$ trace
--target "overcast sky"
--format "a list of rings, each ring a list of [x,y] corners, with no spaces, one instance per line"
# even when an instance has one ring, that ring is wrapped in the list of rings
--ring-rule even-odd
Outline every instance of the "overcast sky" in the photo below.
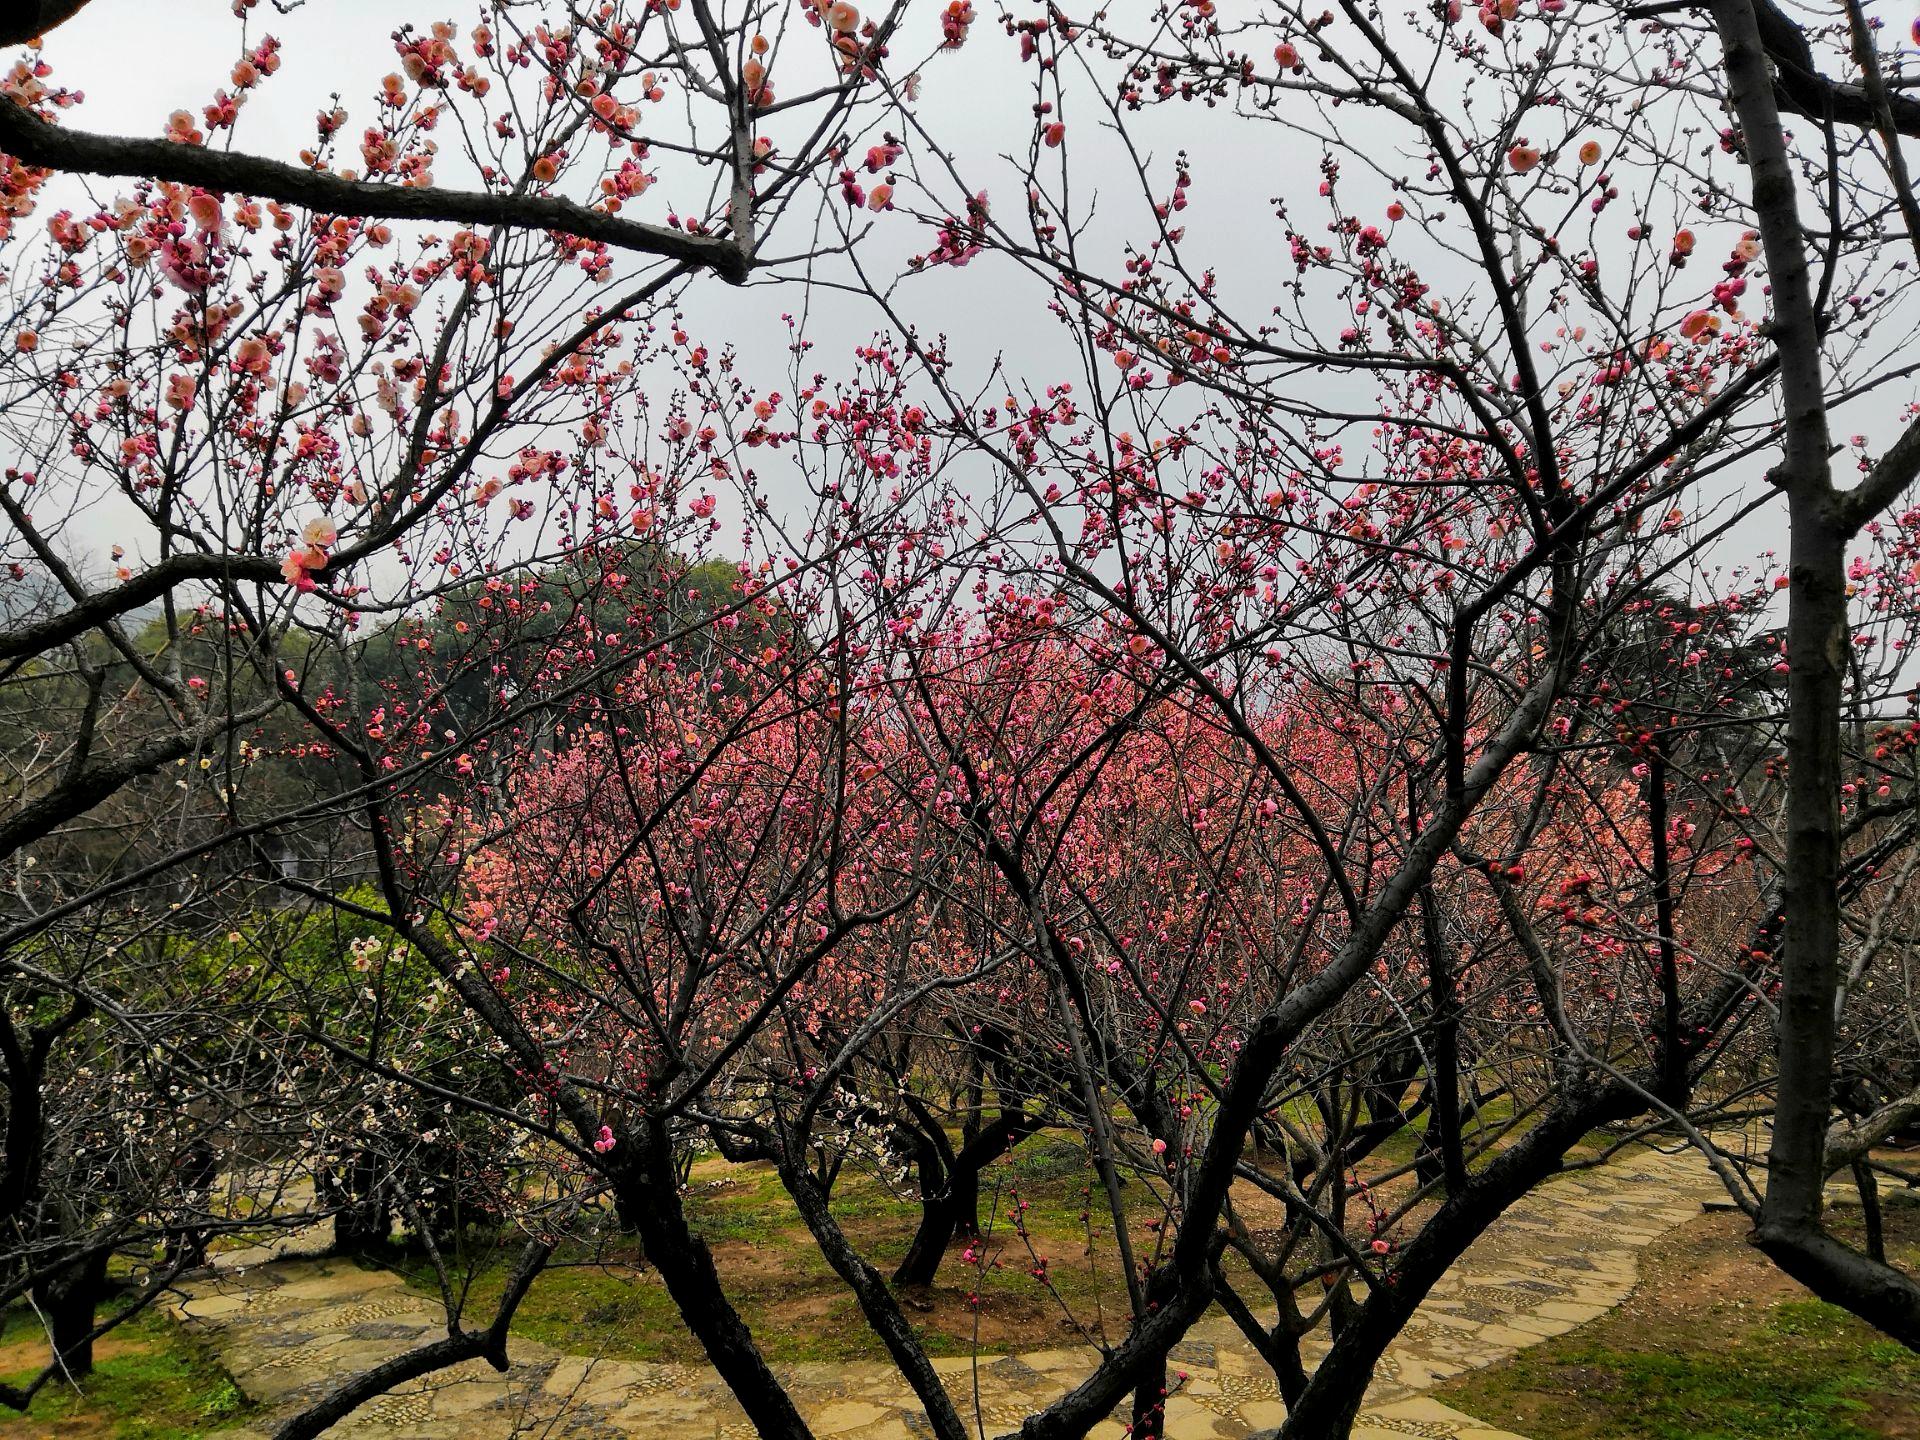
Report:
[[[239,27],[226,0],[95,0],[73,20],[50,34],[45,47],[57,82],[84,90],[87,100],[67,120],[85,128],[154,134],[176,107],[198,111],[221,85],[239,51]],[[290,159],[312,136],[312,115],[336,92],[350,113],[349,135],[366,122],[380,78],[398,67],[389,35],[401,20],[453,19],[464,37],[480,14],[476,9],[356,0],[309,0],[282,16],[266,0],[252,13],[250,35],[274,34],[283,41],[283,69],[253,93],[241,115],[239,145],[251,151]],[[1319,156],[1310,146],[1278,146],[1269,128],[1239,124],[1221,112],[1177,107],[1136,120],[1164,188],[1174,151],[1187,145],[1201,158],[1188,226],[1233,286],[1276,256],[1272,224],[1251,226],[1243,201],[1262,211],[1267,195],[1312,194]],[[1032,96],[986,4],[963,50],[942,53],[925,66],[917,110],[926,124],[1017,224],[1021,200],[1014,173],[999,157],[1025,151],[1033,130]],[[950,334],[967,359],[1004,351],[1021,358],[1020,370],[1043,377],[1042,349],[1055,343],[1056,329],[1041,313],[1033,286],[1014,286],[1003,269],[979,266],[927,276],[905,293],[906,306],[922,323]],[[803,303],[798,286],[752,287],[742,293],[712,283],[694,288],[707,340],[735,342],[744,352],[785,343],[779,316]],[[1138,189],[1116,151],[1096,151],[1091,112],[1074,126],[1076,182],[1083,197],[1112,171],[1102,210],[1140,230]],[[881,319],[869,306],[815,305],[812,317],[823,365],[835,346],[866,336]],[[873,273],[897,272],[906,255],[928,248],[930,237],[903,217],[886,217],[869,242]],[[937,43],[939,3],[916,4],[898,52],[918,57]],[[768,247],[783,252],[804,243],[805,231],[794,225]],[[1243,174],[1251,187],[1228,203],[1220,191]]]
[[[96,0],[46,40],[55,83],[81,88],[88,98],[66,121],[90,129],[155,135],[173,108],[199,109],[225,81],[240,46],[240,28],[226,0]],[[1292,275],[1268,201],[1273,196],[1311,197],[1318,182],[1319,149],[1268,126],[1242,123],[1223,111],[1175,107],[1141,117],[1136,134],[1154,157],[1162,187],[1173,151],[1188,146],[1199,162],[1188,220],[1192,250],[1220,272],[1244,319],[1256,320],[1266,304],[1262,289]],[[238,144],[253,152],[289,159],[311,138],[313,114],[336,92],[353,117],[347,133],[358,134],[381,76],[397,67],[389,33],[400,20],[454,19],[464,38],[478,12],[349,0],[309,0],[282,16],[268,0],[252,14],[251,36],[273,33],[284,41],[282,70],[252,95],[241,120]],[[938,56],[926,66],[918,110],[931,132],[953,146],[962,169],[1017,217],[1021,199],[1013,171],[999,156],[1025,151],[1033,124],[1031,97],[985,4],[966,49]],[[923,329],[950,335],[962,374],[978,378],[996,355],[1038,386],[1067,373],[1059,327],[1045,315],[1040,289],[990,261],[913,279],[900,293],[904,309]],[[710,280],[693,287],[689,304],[697,334],[711,343],[737,346],[756,380],[776,384],[785,368],[783,313],[800,310],[806,298],[797,283],[756,285],[737,290]],[[1109,188],[1102,210],[1139,233],[1139,190],[1118,147],[1091,137],[1093,115],[1070,116],[1077,192]],[[816,301],[809,307],[818,368],[833,371],[849,348],[881,323],[875,308],[857,300]],[[867,251],[876,272],[897,271],[905,254],[927,247],[929,236],[903,216],[888,216]],[[934,42],[940,5],[917,6],[899,52],[918,56]],[[1388,150],[1401,136],[1350,108],[1344,122],[1369,128],[1341,137],[1368,150]],[[1742,531],[1736,550],[1778,543],[1778,520],[1769,515]],[[1321,383],[1347,403],[1365,403],[1349,382],[1330,376]],[[779,251],[805,238],[796,228],[771,247]]]

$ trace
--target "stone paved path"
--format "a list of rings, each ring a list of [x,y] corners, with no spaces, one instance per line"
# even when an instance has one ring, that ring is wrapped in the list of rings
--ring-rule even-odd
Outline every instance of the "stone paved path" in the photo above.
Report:
[[[1667,1230],[1700,1214],[1702,1201],[1722,1193],[1696,1156],[1639,1153],[1549,1183],[1491,1228],[1436,1290],[1389,1352],[1369,1396],[1356,1439],[1516,1440],[1424,1395],[1436,1382],[1578,1326],[1619,1303],[1634,1288],[1638,1251]],[[402,1436],[433,1440],[497,1440],[516,1435],[625,1440],[751,1440],[753,1430],[714,1373],[700,1366],[584,1359],[516,1337],[505,1376],[473,1361],[373,1402],[333,1432],[343,1436]],[[349,1375],[445,1332],[438,1307],[389,1274],[329,1260],[280,1260],[200,1282],[174,1312],[210,1340],[244,1392],[268,1406],[269,1424]],[[1230,1322],[1215,1311],[1171,1355],[1180,1380],[1167,1405],[1171,1440],[1236,1439],[1279,1424],[1285,1415],[1271,1376]],[[784,1367],[793,1398],[823,1440],[907,1440],[930,1432],[891,1366],[864,1363]],[[1058,1349],[1011,1356],[936,1361],[965,1418],[977,1413],[985,1436],[1004,1434],[1088,1371],[1092,1350]],[[1104,1440],[1122,1435],[1117,1421],[1092,1432]]]

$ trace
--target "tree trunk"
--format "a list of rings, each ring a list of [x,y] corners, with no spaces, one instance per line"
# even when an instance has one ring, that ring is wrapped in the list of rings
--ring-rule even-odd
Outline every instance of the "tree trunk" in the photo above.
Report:
[[[679,1195],[678,1179],[664,1127],[655,1121],[644,1131],[620,1137],[625,1162],[611,1172],[616,1209],[623,1224],[637,1234],[689,1328],[763,1440],[812,1440],[811,1431],[758,1349],[747,1326],[727,1298],[707,1245],[689,1229]]]
[[[977,1236],[981,1173],[1041,1127],[1038,1121],[1017,1111],[1006,1111],[971,1140],[948,1163],[941,1160],[936,1147],[922,1137],[916,1148],[922,1209],[920,1221],[906,1256],[893,1275],[894,1285],[930,1285],[955,1234]]]
[[[1787,835],[1782,886],[1784,925],[1775,1043],[1778,1064],[1774,1124],[1766,1191],[1752,1241],[1794,1279],[1920,1351],[1920,1286],[1904,1273],[1850,1249],[1824,1230],[1821,1213],[1834,1082],[1835,1004],[1839,979],[1841,720],[1848,651],[1846,544],[1852,534],[1912,481],[1916,430],[1911,427],[1856,488],[1843,494],[1833,488],[1827,395],[1806,237],[1798,211],[1793,160],[1783,137],[1770,62],[1753,0],[1712,0],[1730,96],[1747,154],[1754,214],[1770,276],[1772,341],[1780,357],[1783,457],[1769,476],[1787,495],[1790,530],[1788,617]]]
[[[337,1207],[334,1216],[334,1252],[343,1256],[358,1257],[372,1254],[387,1244],[391,1237],[393,1216],[385,1186],[377,1179],[373,1164],[357,1158],[343,1179],[330,1174],[323,1176],[320,1186],[322,1198]]]
[[[926,1286],[932,1283],[949,1245],[958,1227],[958,1208],[951,1194],[930,1196],[923,1194],[920,1221],[905,1256],[891,1278],[896,1286]]]
[[[925,1416],[939,1440],[967,1440],[967,1430],[917,1337],[876,1269],[857,1253],[832,1217],[826,1194],[803,1168],[782,1165],[781,1178],[827,1261],[853,1292],[866,1319],[923,1406]]]
[[[1788,635],[1789,681],[1787,839],[1783,893],[1785,939],[1777,1027],[1779,1084],[1762,1228],[1817,1226],[1826,1174],[1824,1156],[1833,1084],[1834,996],[1837,984],[1840,921],[1838,891],[1841,761],[1839,713],[1846,660],[1845,543],[1827,518],[1825,505],[1794,499],[1792,517]]]
[[[1347,1440],[1379,1361],[1424,1298],[1464,1252],[1494,1221],[1558,1167],[1567,1150],[1594,1126],[1639,1113],[1642,1103],[1627,1086],[1615,1085],[1588,1095],[1584,1102],[1549,1113],[1513,1145],[1457,1189],[1397,1259],[1389,1284],[1375,1287],[1364,1304],[1357,1307],[1290,1412],[1280,1434],[1283,1440]]]
[[[51,1275],[34,1287],[33,1296],[49,1330],[51,1356],[66,1378],[77,1380],[92,1374],[94,1366],[92,1332],[95,1326],[95,1306],[105,1290],[108,1256],[104,1250]]]
[[[955,1233],[967,1239],[977,1238],[981,1232],[979,1214],[981,1187],[980,1180],[982,1167],[961,1165],[950,1178],[950,1207],[953,1216]],[[1015,1141],[1006,1146],[1010,1151]]]
[[[943,1134],[938,1134],[931,1119],[922,1119],[920,1126],[901,1124],[895,1131],[896,1142],[903,1139],[912,1152],[921,1207],[920,1221],[905,1256],[891,1278],[896,1286],[926,1286],[932,1283],[955,1229],[952,1201],[953,1168],[949,1163],[950,1149]]]
[[[1864,1159],[1854,1162],[1852,1169],[1862,1209],[1868,1258],[1879,1264],[1887,1263],[1882,1215],[1879,1201],[1878,1186],[1869,1161]]]
[[[1149,1363],[1140,1374],[1134,1394],[1130,1435],[1133,1440],[1161,1440],[1164,1435],[1168,1369],[1164,1351]]]

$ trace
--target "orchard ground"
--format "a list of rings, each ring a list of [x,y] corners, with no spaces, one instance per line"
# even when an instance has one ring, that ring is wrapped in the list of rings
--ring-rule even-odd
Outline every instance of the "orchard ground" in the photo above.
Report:
[[[1567,1177],[1492,1232],[1411,1333],[1456,1346],[1451,1355],[1474,1368],[1400,1385],[1419,1364],[1387,1366],[1386,1403],[1427,1407],[1378,1417],[1404,1434],[1529,1436],[1534,1440],[1755,1440],[1785,1433],[1817,1440],[1887,1440],[1920,1426],[1920,1363],[1779,1275],[1744,1244],[1742,1217],[1698,1211],[1711,1189],[1686,1158],[1634,1148],[1599,1167]],[[226,1302],[236,1295],[336,1296],[284,1320],[323,1351],[341,1328],[366,1346],[384,1328],[397,1340],[438,1305],[431,1268],[397,1251],[387,1269],[335,1260],[288,1260],[257,1268],[238,1287],[196,1285],[187,1323],[150,1315],[116,1336],[82,1399],[69,1392],[8,1429],[23,1436],[166,1440],[198,1435],[268,1433],[277,1377],[289,1376],[290,1338]],[[1095,1181],[1076,1142],[1043,1134],[1015,1151],[982,1188],[982,1238],[956,1241],[934,1286],[906,1294],[924,1342],[954,1380],[977,1353],[985,1366],[1071,1352],[1079,1340],[1063,1315],[1109,1314],[1123,1328],[1126,1299],[1113,1265],[1111,1235],[1081,1219]],[[878,1346],[811,1247],[767,1168],[706,1159],[690,1175],[687,1207],[771,1360],[797,1375],[883,1376]],[[544,1355],[547,1390],[572,1358],[590,1417],[625,1398],[609,1390],[628,1383],[671,1412],[657,1377],[677,1377],[683,1398],[704,1360],[675,1321],[671,1301],[629,1245],[614,1238],[598,1253],[571,1252],[540,1278],[516,1319],[515,1370]],[[1240,1396],[1224,1350],[1236,1344],[1230,1325],[1216,1318],[1183,1354],[1195,1434],[1253,1433],[1259,1401],[1228,1408],[1212,1395]],[[851,1173],[836,1186],[836,1214],[876,1264],[902,1253],[918,1213],[908,1195]],[[1560,1271],[1571,1257],[1603,1281],[1622,1261],[1591,1247],[1628,1244],[1616,1309],[1591,1304],[1599,1291],[1546,1295],[1537,1276]],[[502,1280],[491,1250],[477,1242],[455,1262],[472,1314],[488,1314]],[[1920,1211],[1897,1203],[1887,1208],[1888,1250],[1898,1260],[1920,1259]],[[402,1395],[349,1425],[355,1433],[420,1434]],[[32,1317],[10,1315],[0,1361],[11,1372],[32,1363]],[[1029,1273],[1042,1255],[1058,1300]],[[1379,1187],[1385,1204],[1406,1178],[1392,1175]],[[1630,1249],[1645,1245],[1636,1288]],[[1142,1222],[1159,1208],[1141,1195]],[[1457,1346],[1477,1324],[1482,1340]]]
[[[1891,1440],[1920,1435],[1920,1359],[1832,1306],[1818,1302],[1745,1243],[1746,1223],[1737,1214],[1706,1215],[1658,1240],[1643,1257],[1640,1283],[1625,1303],[1599,1320],[1444,1385],[1438,1394],[1451,1405],[1514,1431],[1559,1440],[1769,1440],[1781,1435],[1810,1440]],[[1906,1264],[1920,1259],[1920,1208],[1896,1204],[1886,1215],[1888,1255]],[[1836,1229],[1856,1245],[1862,1240],[1858,1212],[1836,1220]]]

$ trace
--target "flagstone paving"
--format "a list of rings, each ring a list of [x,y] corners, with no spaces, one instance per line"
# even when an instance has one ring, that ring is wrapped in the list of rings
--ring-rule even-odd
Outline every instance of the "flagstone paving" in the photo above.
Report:
[[[1433,1293],[1384,1359],[1356,1431],[1357,1440],[1517,1440],[1423,1394],[1444,1378],[1488,1364],[1602,1314],[1625,1298],[1635,1285],[1638,1253],[1657,1236],[1701,1213],[1702,1202],[1722,1192],[1696,1157],[1642,1151],[1544,1185],[1491,1227]],[[432,1440],[480,1440],[519,1435],[616,1440],[750,1440],[754,1430],[715,1373],[702,1367],[571,1356],[516,1336],[504,1375],[475,1360],[371,1402],[332,1432],[344,1436],[404,1436]],[[349,1376],[445,1333],[440,1309],[392,1274],[340,1260],[272,1258],[262,1253],[191,1286],[175,1315],[209,1339],[243,1391],[267,1407],[256,1436]],[[1271,1375],[1231,1322],[1215,1311],[1173,1350],[1166,1426],[1172,1440],[1246,1440],[1281,1424],[1285,1414]],[[796,1365],[781,1370],[797,1405],[822,1440],[910,1440],[931,1430],[890,1365],[861,1363]],[[1096,1357],[1091,1349],[1060,1348],[1017,1355],[935,1360],[962,1415],[983,1436],[1003,1435],[1085,1375]],[[1117,1419],[1092,1432],[1106,1440],[1124,1433]]]

